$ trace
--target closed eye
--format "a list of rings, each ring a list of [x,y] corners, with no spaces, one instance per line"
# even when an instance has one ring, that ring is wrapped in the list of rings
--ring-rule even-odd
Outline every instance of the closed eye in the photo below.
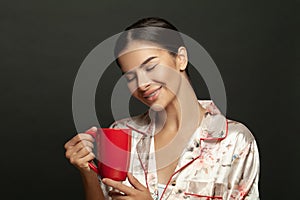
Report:
[[[150,65],[145,67],[146,72],[147,71],[150,71],[154,69],[157,65],[158,64],[153,64],[155,65]]]
[[[126,72],[125,77],[128,83],[129,82],[130,82],[135,79],[136,75],[133,73],[127,73]]]

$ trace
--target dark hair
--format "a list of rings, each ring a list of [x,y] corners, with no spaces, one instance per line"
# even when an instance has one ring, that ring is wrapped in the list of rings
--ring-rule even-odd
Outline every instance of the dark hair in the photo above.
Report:
[[[122,50],[124,50],[130,42],[135,41],[147,41],[156,44],[162,48],[167,50],[171,55],[175,57],[180,46],[185,46],[182,38],[176,27],[166,20],[161,18],[155,17],[144,18],[139,20],[126,28],[124,32],[120,36],[116,42],[114,53],[116,60],[117,64],[120,66],[117,59]],[[187,75],[189,75],[187,69],[186,71]]]

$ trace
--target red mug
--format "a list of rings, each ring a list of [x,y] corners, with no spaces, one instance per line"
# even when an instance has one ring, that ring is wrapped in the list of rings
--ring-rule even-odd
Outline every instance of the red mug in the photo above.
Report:
[[[123,181],[126,179],[130,161],[131,145],[131,129],[104,128],[98,128],[96,132],[86,132],[94,137],[96,144],[96,152],[97,166],[91,162],[89,162],[90,168],[98,174],[102,178],[108,178],[112,179],[116,181]]]

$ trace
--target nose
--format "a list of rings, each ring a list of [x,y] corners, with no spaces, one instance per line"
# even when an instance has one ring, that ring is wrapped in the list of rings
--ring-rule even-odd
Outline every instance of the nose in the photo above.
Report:
[[[138,89],[145,91],[146,90],[149,88],[151,81],[151,79],[142,71],[141,71],[137,73],[137,83]]]

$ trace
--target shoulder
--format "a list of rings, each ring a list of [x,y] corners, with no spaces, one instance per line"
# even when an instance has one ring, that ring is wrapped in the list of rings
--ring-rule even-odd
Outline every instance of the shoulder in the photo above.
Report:
[[[228,123],[228,128],[229,128],[231,132],[235,132],[235,133],[244,135],[250,139],[254,139],[254,136],[248,127],[243,123],[235,120],[229,119],[227,119]]]
[[[245,148],[253,145],[256,146],[256,141],[254,136],[250,129],[244,124],[238,121],[228,119],[228,136],[227,134],[228,140],[229,140],[233,143],[234,143],[237,148]]]

